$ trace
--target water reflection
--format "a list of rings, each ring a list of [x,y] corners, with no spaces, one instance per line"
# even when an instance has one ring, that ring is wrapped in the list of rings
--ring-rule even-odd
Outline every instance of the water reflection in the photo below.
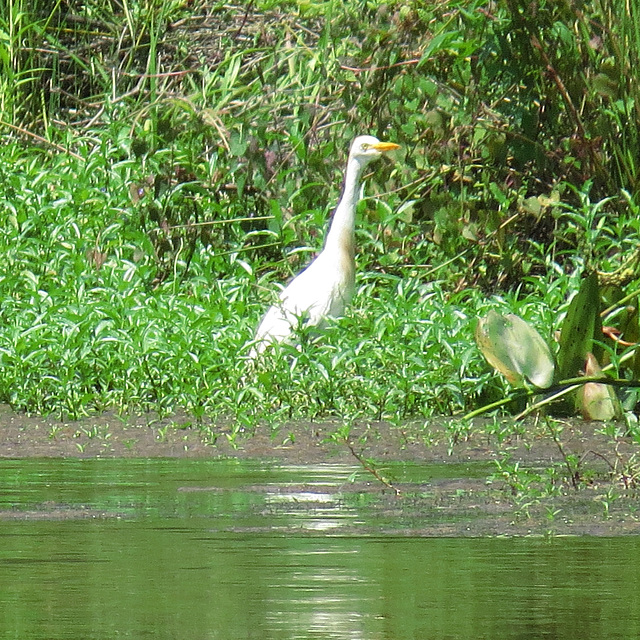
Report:
[[[1,508],[28,511],[30,520],[0,519],[0,637],[28,639],[168,638],[301,638],[389,640],[417,638],[439,640],[626,639],[640,637],[640,542],[635,538],[601,539],[444,539],[357,535],[357,523],[368,524],[368,512],[327,489],[345,483],[353,470],[348,467],[294,469],[205,461],[0,461]]]

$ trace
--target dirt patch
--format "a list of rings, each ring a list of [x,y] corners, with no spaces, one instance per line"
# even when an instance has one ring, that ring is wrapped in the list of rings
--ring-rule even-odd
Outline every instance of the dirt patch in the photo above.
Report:
[[[238,458],[270,460],[290,464],[346,463],[362,465],[371,472],[370,482],[361,482],[334,489],[342,496],[371,494],[376,534],[439,536],[520,535],[542,535],[549,533],[567,535],[623,535],[640,533],[640,518],[636,488],[638,444],[604,429],[601,423],[567,422],[554,434],[541,423],[518,424],[496,432],[480,421],[471,427],[444,420],[396,427],[384,422],[361,423],[350,430],[348,443],[337,436],[339,423],[289,423],[277,429],[266,426],[234,436],[230,425],[195,423],[189,416],[178,414],[165,419],[149,414],[124,418],[112,412],[74,422],[16,414],[7,407],[0,407],[0,458],[55,457],[65,458],[128,457]],[[440,478],[424,484],[383,483],[385,463],[398,461],[422,463],[496,463],[491,477]],[[0,518],[70,519],[99,517],[94,512],[81,512],[58,505],[44,506],[36,512],[0,513]],[[532,477],[517,478],[518,469],[556,469],[558,477],[555,495],[541,495],[534,482],[530,486],[520,487]],[[578,486],[573,488],[567,463],[579,471]],[[503,464],[506,472],[501,476],[498,463]]]
[[[200,424],[188,415],[178,414],[162,418],[152,414],[125,416],[110,412],[76,421],[62,421],[52,417],[29,416],[15,413],[7,405],[0,405],[0,457],[9,458],[39,457],[213,457],[266,458],[291,463],[308,464],[324,462],[354,461],[354,454],[336,434],[340,425],[336,423],[287,423],[276,428],[264,427],[233,436],[230,424]],[[549,464],[562,461],[563,455],[557,441],[538,423],[519,425],[506,435],[492,436],[480,421],[472,428],[459,428],[455,421],[440,418],[429,423],[411,423],[398,427],[375,421],[353,425],[348,439],[357,455],[381,461],[451,462],[492,461],[507,455],[523,464]],[[565,422],[558,439],[565,454],[589,459],[600,468],[621,458],[628,458],[640,450],[630,439],[612,437],[603,433],[602,423]]]

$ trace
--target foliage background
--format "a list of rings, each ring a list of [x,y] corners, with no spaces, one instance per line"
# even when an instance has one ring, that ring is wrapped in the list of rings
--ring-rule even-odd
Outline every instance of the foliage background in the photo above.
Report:
[[[267,421],[336,416],[343,420],[382,418],[395,421],[463,412],[504,395],[504,383],[491,372],[473,343],[474,320],[492,308],[520,314],[550,339],[585,268],[612,273],[604,298],[609,302],[637,289],[640,23],[636,6],[623,0],[580,2],[448,0],[439,2],[325,1],[222,3],[207,0],[58,0],[54,3],[11,0],[0,9],[0,358],[0,400],[22,410],[78,415],[114,406],[126,410],[185,408],[195,416],[232,417],[237,429]],[[253,329],[280,284],[300,269],[320,247],[331,208],[339,196],[342,170],[351,138],[364,131],[403,145],[392,161],[378,164],[369,179],[358,226],[358,293],[346,317],[333,323],[319,341],[308,335],[301,350],[283,348],[261,372],[247,371],[243,357]],[[622,352],[609,344],[604,348],[613,364]]]

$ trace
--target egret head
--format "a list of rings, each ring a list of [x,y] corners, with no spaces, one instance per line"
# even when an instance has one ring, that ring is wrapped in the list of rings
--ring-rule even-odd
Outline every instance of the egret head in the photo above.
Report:
[[[356,159],[362,166],[366,166],[371,161],[378,158],[386,152],[400,148],[398,144],[387,142],[382,142],[373,136],[363,135],[355,138],[352,143],[350,153],[350,159]]]

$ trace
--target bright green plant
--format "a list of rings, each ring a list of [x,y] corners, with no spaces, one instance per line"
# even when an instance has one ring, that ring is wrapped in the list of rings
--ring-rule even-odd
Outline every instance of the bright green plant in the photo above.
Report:
[[[621,416],[621,406],[615,394],[606,381],[595,355],[603,352],[601,341],[603,332],[600,317],[600,297],[597,273],[590,273],[583,280],[579,290],[570,303],[560,332],[558,353],[555,359],[547,345],[537,332],[514,314],[503,317],[493,311],[485,318],[479,320],[476,330],[476,341],[486,359],[512,383],[521,386],[527,381],[539,389],[547,389],[553,384],[573,390],[577,387],[579,391],[575,396],[575,403],[586,419],[607,420]],[[570,405],[564,399],[565,391],[557,395],[548,397],[545,404],[552,400],[562,400],[554,409],[561,412],[570,411]],[[582,385],[575,385],[576,380],[582,375],[597,379]],[[636,386],[636,382],[617,379],[610,384]],[[634,343],[631,355],[638,349]]]
[[[190,8],[182,2],[92,2],[65,8],[11,3],[0,17],[2,60],[15,81],[4,105],[20,132],[4,130],[0,161],[0,397],[19,409],[77,415],[111,406],[169,412],[180,405],[200,417],[233,417],[231,438],[265,420],[276,426],[287,419],[376,417],[399,423],[408,418],[466,412],[504,397],[508,386],[484,366],[471,340],[473,322],[493,308],[514,312],[550,336],[584,266],[611,273],[631,270],[635,239],[640,231],[634,183],[634,138],[629,98],[638,89],[621,80],[637,72],[608,54],[620,43],[630,44],[632,23],[598,5],[585,23],[572,8],[542,3],[548,11],[536,26],[515,0],[490,7],[476,0],[443,4],[368,2],[282,5],[268,1],[243,8],[218,4],[204,25],[181,19]],[[404,145],[396,163],[382,163],[367,180],[366,198],[358,213],[358,293],[350,310],[320,337],[306,335],[301,348],[283,348],[271,361],[272,374],[247,375],[243,350],[278,284],[300,270],[321,246],[332,206],[339,197],[343,163],[351,136],[367,131]],[[616,99],[593,88],[598,73],[616,73]],[[628,375],[619,345],[605,349],[602,363]],[[607,305],[619,303],[628,292],[606,285]],[[590,110],[580,133],[570,104]],[[585,47],[597,29],[603,44],[593,52]],[[18,33],[32,43],[17,58]],[[599,158],[609,174],[588,174]],[[540,47],[513,34],[538,35]],[[569,101],[562,94],[557,79],[563,80]],[[630,328],[623,339],[635,342]]]

